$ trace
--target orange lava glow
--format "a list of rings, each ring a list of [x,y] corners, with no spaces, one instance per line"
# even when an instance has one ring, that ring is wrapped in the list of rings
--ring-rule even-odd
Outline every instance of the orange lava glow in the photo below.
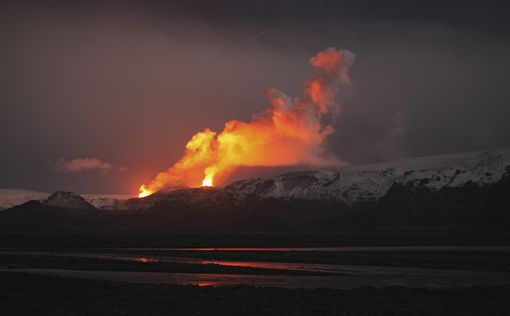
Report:
[[[145,185],[141,185],[139,189],[139,191],[138,198],[142,198],[150,195],[154,192],[146,188]]]
[[[203,187],[213,187],[213,180],[209,178],[208,179],[207,177],[203,179],[202,184]]]
[[[263,112],[253,115],[249,122],[233,120],[227,122],[222,132],[218,133],[207,128],[195,134],[186,145],[183,157],[166,171],[161,172],[149,183],[140,187],[139,197],[143,197],[163,189],[186,186],[192,187],[220,185],[226,181],[230,173],[240,166],[278,166],[302,164],[315,165],[335,164],[340,162],[324,155],[321,145],[327,136],[334,131],[335,118],[340,110],[338,95],[342,88],[351,86],[347,70],[355,57],[350,51],[328,48],[309,60],[316,72],[312,78],[306,82],[302,97],[290,97],[281,91],[271,87],[267,93],[270,105]]]

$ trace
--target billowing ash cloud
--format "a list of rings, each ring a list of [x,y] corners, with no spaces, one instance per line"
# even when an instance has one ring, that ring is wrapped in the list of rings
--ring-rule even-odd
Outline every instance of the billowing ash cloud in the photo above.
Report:
[[[54,162],[55,169],[61,172],[77,173],[86,172],[98,172],[101,174],[105,175],[115,171],[125,170],[125,168],[123,167],[116,166],[110,163],[102,161],[98,158],[94,157],[87,157],[83,158],[78,158],[70,160],[66,160],[61,158]]]
[[[269,88],[267,95],[271,105],[264,111],[253,116],[250,122],[233,120],[226,123],[223,131],[219,133],[208,129],[195,134],[187,144],[183,157],[166,171],[159,173],[151,183],[141,187],[141,196],[166,188],[181,186],[209,186],[223,183],[225,179],[232,171],[241,166],[284,166],[300,164],[317,165],[340,164],[336,159],[325,157],[321,146],[326,137],[333,132],[337,114],[340,110],[339,92],[350,85],[348,70],[354,59],[354,54],[347,50],[338,50],[329,48],[312,57],[309,61],[316,73],[311,79],[306,81],[302,97],[291,97],[276,88]]]

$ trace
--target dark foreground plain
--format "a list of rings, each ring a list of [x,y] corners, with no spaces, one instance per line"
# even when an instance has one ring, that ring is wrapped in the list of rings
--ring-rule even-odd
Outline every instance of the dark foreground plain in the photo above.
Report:
[[[171,233],[149,231],[145,232],[122,232],[116,231],[108,232],[69,231],[51,232],[42,230],[28,233],[0,233],[0,248],[51,248],[55,249],[88,248],[111,248],[115,247],[144,248],[168,248],[205,247],[210,248],[233,247],[346,247],[359,246],[363,247],[384,246],[510,246],[510,232],[500,231],[453,231],[449,229],[441,229],[427,230],[423,229],[364,232],[327,233],[329,232],[277,233],[272,232],[224,233]]]
[[[64,278],[12,273],[0,273],[2,281],[0,300],[3,315],[507,315],[510,311],[510,287],[487,287],[419,289],[400,287],[380,288],[365,287],[351,290],[262,288],[242,286],[232,287],[207,287],[147,284],[133,284],[121,282]]]
[[[245,233],[225,234],[203,233],[137,233],[51,233],[4,235],[0,239],[0,300],[2,315],[270,315],[510,315],[510,235],[505,233],[478,232],[402,231],[365,233]],[[188,280],[219,280],[214,282],[197,282]],[[320,280],[311,283],[305,280]]]

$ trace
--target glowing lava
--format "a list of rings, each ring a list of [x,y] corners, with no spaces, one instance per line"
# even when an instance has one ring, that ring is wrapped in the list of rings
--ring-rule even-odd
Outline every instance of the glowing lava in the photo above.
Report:
[[[220,185],[226,182],[230,173],[240,166],[283,166],[303,164],[310,165],[329,165],[342,163],[323,152],[322,142],[334,131],[337,115],[340,111],[339,95],[344,87],[351,88],[348,70],[354,59],[354,54],[349,51],[330,48],[320,52],[309,60],[315,71],[314,76],[305,82],[302,97],[290,97],[278,89],[270,88],[267,93],[269,104],[264,111],[252,116],[250,121],[231,120],[226,123],[223,131],[218,133],[207,128],[195,134],[187,143],[182,158],[167,170],[159,173],[149,184],[140,186],[139,197],[144,197],[160,190],[186,186],[192,187]],[[214,106],[210,105],[210,111],[214,111]]]
[[[213,185],[213,180],[209,178],[204,178],[202,182],[202,186],[205,187],[212,187]]]
[[[138,199],[139,198],[141,198],[151,195],[153,192],[145,187],[145,185],[141,185],[139,189]]]

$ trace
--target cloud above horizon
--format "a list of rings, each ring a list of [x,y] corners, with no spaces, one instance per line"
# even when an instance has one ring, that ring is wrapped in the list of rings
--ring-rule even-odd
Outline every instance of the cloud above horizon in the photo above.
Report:
[[[122,171],[127,169],[124,167],[116,166],[110,163],[102,161],[101,159],[94,157],[86,157],[82,158],[76,158],[71,160],[67,160],[60,158],[52,164],[57,171],[71,173],[93,172],[97,172],[103,175],[106,175],[114,171]]]

